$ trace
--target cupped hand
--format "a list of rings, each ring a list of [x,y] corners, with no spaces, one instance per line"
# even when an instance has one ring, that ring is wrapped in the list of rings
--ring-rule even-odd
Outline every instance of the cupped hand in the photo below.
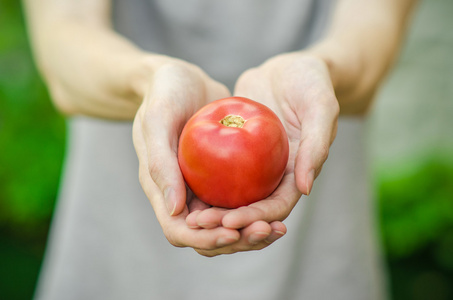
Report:
[[[247,71],[241,75],[236,84],[235,96],[244,96],[267,105],[279,116],[287,131],[290,147],[290,155],[285,174],[278,188],[267,198],[246,206],[231,210],[210,208],[190,214],[186,220],[188,225],[194,228],[224,228],[238,229],[246,227],[255,222],[262,221],[269,223],[277,221],[283,221],[290,213],[298,201],[302,194],[308,195],[312,189],[314,181],[319,174],[328,156],[330,146],[336,136],[339,107],[332,84],[327,64],[323,60],[312,54],[301,52],[280,55],[269,60],[259,67]]]
[[[183,177],[180,171],[177,158],[178,138],[187,120],[200,108],[208,102],[229,96],[229,92],[226,87],[212,79],[197,67],[185,62],[175,60],[163,64],[156,68],[150,81],[150,85],[134,120],[133,129],[133,141],[139,161],[139,174],[140,182],[145,193],[149,199],[165,235],[171,244],[178,247],[192,247],[199,253],[206,256],[211,256],[264,248],[286,232],[286,227],[280,222],[265,222],[258,220],[243,227],[239,230],[220,226],[213,228],[189,227],[185,220],[190,213],[200,212],[210,207],[194,197],[186,188]]]

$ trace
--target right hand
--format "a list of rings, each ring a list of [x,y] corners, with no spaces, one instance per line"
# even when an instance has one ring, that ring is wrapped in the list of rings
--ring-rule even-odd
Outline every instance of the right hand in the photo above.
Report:
[[[213,228],[188,228],[185,218],[192,212],[210,208],[186,190],[183,177],[179,168],[177,153],[179,136],[186,122],[196,111],[209,102],[230,96],[228,89],[223,85],[213,80],[198,67],[179,60],[170,60],[157,67],[149,83],[142,103],[136,114],[133,127],[133,139],[139,162],[139,172],[140,182],[145,193],[149,199],[165,235],[171,244],[178,247],[192,247],[199,253],[206,256],[210,256],[264,248],[274,240],[276,234],[280,236],[286,232],[286,227],[280,222],[268,223],[260,221],[251,224],[245,228],[233,229],[220,226]]]

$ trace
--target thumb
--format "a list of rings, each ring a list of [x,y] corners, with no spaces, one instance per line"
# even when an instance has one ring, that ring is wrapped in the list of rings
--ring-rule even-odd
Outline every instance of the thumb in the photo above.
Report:
[[[145,193],[156,190],[145,186],[149,184],[150,181],[154,183],[162,194],[165,203],[152,203],[159,199],[163,199],[160,197],[155,197],[155,195],[146,195],[150,200],[153,207],[155,209],[164,204],[166,209],[171,216],[180,214],[184,210],[186,201],[186,191],[183,177],[180,171],[176,153],[177,146],[172,143],[162,129],[158,130],[151,129],[142,122],[142,115],[139,110],[134,121],[133,130],[133,138],[135,147],[139,161],[140,169],[140,181]]]
[[[329,105],[313,106],[306,114],[301,127],[301,141],[297,153],[295,164],[295,169],[296,183],[299,190],[304,194],[309,195],[312,189],[314,181],[321,171],[323,165],[327,159],[329,154],[329,149],[335,138],[337,130],[337,123],[339,111],[338,105],[335,98],[332,95]]]
[[[142,169],[141,173],[147,180],[141,180],[142,185],[146,185],[150,178],[161,192],[168,211],[170,215],[179,215],[186,206],[186,192],[184,180],[177,160],[178,138],[184,125],[193,113],[207,102],[207,97],[216,97],[222,94],[228,94],[227,88],[210,79],[199,69],[185,63],[175,63],[160,67],[155,73],[150,87],[136,116],[134,132],[137,151]],[[162,199],[151,195],[147,195],[150,201],[157,201],[152,199]],[[152,203],[153,207],[160,203]]]

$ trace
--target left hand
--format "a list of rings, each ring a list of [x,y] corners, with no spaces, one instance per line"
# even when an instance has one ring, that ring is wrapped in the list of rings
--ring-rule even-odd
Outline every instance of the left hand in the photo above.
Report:
[[[150,82],[144,81],[144,90],[148,85],[148,90],[136,115],[133,127],[133,139],[139,162],[140,182],[145,193],[149,199],[165,236],[170,243],[177,247],[191,247],[203,256],[214,256],[222,254],[229,254],[237,252],[262,249],[286,233],[286,228],[284,224],[278,221],[268,223],[261,221],[253,222],[239,230],[220,226],[214,228],[190,227],[185,220],[190,213],[209,209],[208,205],[202,202],[190,193],[186,195],[186,190],[183,178],[178,165],[177,156],[177,145],[178,137],[183,126],[189,117],[202,106],[213,100],[229,96],[229,91],[221,84],[213,80],[199,68],[186,62],[169,58],[160,58]]]
[[[283,221],[290,213],[298,201],[302,194],[308,195],[312,189],[314,181],[319,174],[328,156],[330,146],[336,136],[339,107],[332,84],[328,68],[325,62],[313,54],[301,52],[295,52],[277,56],[267,61],[260,67],[248,70],[240,76],[236,84],[234,96],[243,96],[262,103],[269,107],[279,116],[287,131],[290,147],[289,161],[283,178],[277,189],[267,198],[247,206],[234,209],[226,209],[212,208],[194,212],[185,219],[190,228],[214,228],[218,226],[237,229],[243,228],[257,221],[263,221],[270,223],[277,221]]]

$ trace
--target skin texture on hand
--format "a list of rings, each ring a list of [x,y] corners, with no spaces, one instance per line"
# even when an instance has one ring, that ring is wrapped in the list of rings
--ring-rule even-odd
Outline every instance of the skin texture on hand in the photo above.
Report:
[[[308,195],[313,186],[314,179],[319,174],[328,155],[330,145],[334,140],[336,134],[339,111],[339,105],[334,93],[327,66],[322,60],[311,54],[301,52],[281,55],[273,58],[266,62],[262,66],[247,71],[238,79],[235,90],[235,95],[247,97],[265,104],[277,113],[285,127],[288,135],[290,146],[290,155],[286,171],[282,181],[274,193],[267,198],[245,207],[229,210],[213,208],[195,212],[188,216],[187,222],[190,227],[210,228],[220,225],[225,227],[238,229],[260,220],[270,223],[274,221],[283,221],[289,214],[302,194]]]
[[[211,256],[255,249],[262,249],[286,233],[286,227],[280,222],[274,222],[268,223],[261,220],[242,226],[240,230],[217,226],[211,228],[191,227],[186,224],[185,220],[189,214],[210,208],[186,189],[182,175],[178,165],[177,154],[178,138],[186,121],[201,107],[211,101],[229,96],[229,91],[222,85],[209,78],[206,74],[197,67],[181,61],[175,61],[161,65],[154,73],[152,83],[147,92],[134,120],[133,131],[133,140],[139,160],[139,175],[141,184],[153,207],[157,218],[161,225],[165,235],[171,244],[178,247],[192,247],[202,255]]]

